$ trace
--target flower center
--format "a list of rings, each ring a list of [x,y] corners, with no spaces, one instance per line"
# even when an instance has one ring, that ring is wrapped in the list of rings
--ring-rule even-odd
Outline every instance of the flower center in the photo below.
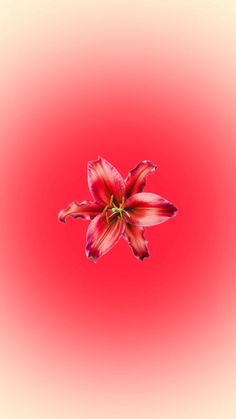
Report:
[[[110,210],[112,210],[112,212],[117,213],[123,214],[121,213],[125,211],[124,210],[121,206],[119,207],[114,207]]]
[[[130,216],[126,210],[124,208],[124,204],[125,200],[124,196],[122,196],[122,200],[119,206],[119,208],[114,202],[114,197],[115,196],[111,195],[109,204],[104,208],[103,213],[105,213],[107,222],[109,223],[109,218],[110,220],[113,216],[118,215],[120,219],[124,220],[124,214],[126,214],[129,218]],[[113,213],[108,216],[107,211],[110,209],[112,212]]]

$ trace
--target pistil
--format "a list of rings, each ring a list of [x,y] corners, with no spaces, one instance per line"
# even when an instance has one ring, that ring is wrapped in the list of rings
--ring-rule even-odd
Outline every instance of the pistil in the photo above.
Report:
[[[120,207],[117,207],[113,200],[114,198],[113,194],[110,199],[110,201],[108,205],[104,208],[103,213],[107,214],[106,215],[107,224],[108,222],[109,224],[109,219],[115,215],[118,215],[123,221],[124,219],[124,214],[126,214],[129,218],[130,216],[126,210],[125,212],[124,206],[125,200],[124,196],[122,196],[122,200],[119,206]],[[110,208],[112,212],[113,213],[108,216],[107,213],[108,208],[109,210]]]

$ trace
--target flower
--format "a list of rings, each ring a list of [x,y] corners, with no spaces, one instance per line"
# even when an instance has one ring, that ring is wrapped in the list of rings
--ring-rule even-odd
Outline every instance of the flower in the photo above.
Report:
[[[65,209],[61,210],[58,217],[60,222],[64,223],[67,217],[80,218],[91,220],[87,231],[86,246],[86,255],[96,261],[113,247],[122,236],[127,240],[135,256],[141,260],[149,256],[147,241],[144,236],[145,228],[162,223],[177,214],[177,208],[165,199],[153,193],[146,193],[142,192],[146,184],[146,176],[158,169],[154,164],[147,160],[142,161],[133,169],[129,173],[125,181],[113,165],[101,157],[96,160],[88,162],[88,183],[91,194],[94,200],[93,201],[73,202]]]

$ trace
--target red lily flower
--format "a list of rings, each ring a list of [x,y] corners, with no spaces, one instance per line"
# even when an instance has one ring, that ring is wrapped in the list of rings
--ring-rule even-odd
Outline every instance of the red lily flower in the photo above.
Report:
[[[142,192],[146,184],[146,176],[155,171],[157,167],[149,161],[145,160],[139,163],[134,169],[130,171],[126,179],[124,181],[117,169],[104,159],[99,156],[97,160],[88,162],[88,185],[94,201],[73,202],[65,209],[60,211],[58,220],[64,223],[67,217],[80,218],[92,220],[88,227],[87,236],[86,253],[87,257],[91,257],[95,262],[106,253],[117,243],[121,236],[125,237],[132,249],[135,256],[142,260],[149,255],[147,242],[144,236],[145,228],[151,226],[162,223],[177,214],[177,209],[174,205],[158,195],[151,193],[146,193]]]

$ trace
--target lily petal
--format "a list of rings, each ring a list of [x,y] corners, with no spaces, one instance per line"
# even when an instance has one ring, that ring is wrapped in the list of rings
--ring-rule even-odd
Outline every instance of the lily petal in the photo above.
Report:
[[[129,219],[127,216],[127,221],[132,224],[145,227],[150,226],[156,225],[161,223],[176,215],[178,210],[173,204],[158,195],[151,193],[137,193],[128,198],[125,204],[125,209],[129,215]]]
[[[125,178],[126,190],[125,194],[126,198],[127,198],[133,194],[137,193],[142,192],[144,188],[146,185],[146,177],[157,169],[157,166],[155,165],[151,162],[147,160],[144,160],[139,163],[135,168],[130,171],[126,179]]]
[[[76,202],[72,202],[66,209],[61,210],[58,216],[59,221],[63,223],[65,223],[68,216],[70,216],[74,218],[81,218],[90,220],[97,216],[102,210],[101,206],[94,202],[86,201],[84,201],[80,203]]]
[[[87,236],[86,253],[87,257],[91,257],[95,262],[102,256],[110,250],[118,241],[123,233],[124,229],[124,224],[122,220],[118,217],[109,218],[111,219],[108,223],[104,214],[100,214],[95,218],[93,219],[89,225],[87,232]],[[111,211],[109,215],[113,215]]]
[[[88,164],[88,183],[90,191],[96,202],[103,204],[108,204],[112,195],[114,196],[114,200],[117,204],[121,202],[122,196],[124,196],[125,188],[124,180],[120,174],[117,169],[104,159],[98,156],[98,159],[94,161],[90,161]]]
[[[145,257],[149,257],[148,244],[148,243],[144,236],[145,229],[142,227],[138,227],[134,225],[128,224],[126,224],[124,234],[124,236],[128,242],[133,251],[134,255],[142,261]]]

